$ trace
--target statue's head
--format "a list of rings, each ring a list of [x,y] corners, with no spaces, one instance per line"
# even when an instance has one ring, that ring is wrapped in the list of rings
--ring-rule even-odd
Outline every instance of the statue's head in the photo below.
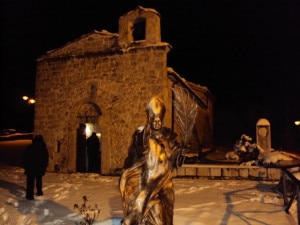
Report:
[[[162,126],[162,124],[165,112],[165,106],[163,102],[159,97],[155,96],[151,98],[151,99],[147,105],[146,110],[148,121],[152,129],[159,130]]]

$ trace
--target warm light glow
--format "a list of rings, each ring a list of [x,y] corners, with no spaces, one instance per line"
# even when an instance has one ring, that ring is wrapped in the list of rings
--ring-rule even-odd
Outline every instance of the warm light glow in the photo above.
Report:
[[[300,121],[296,121],[293,123],[297,126],[299,126],[300,125]]]
[[[94,131],[96,134],[96,135],[99,139],[100,141],[101,139],[101,132],[96,124],[91,123],[87,123],[85,124],[86,126],[85,130],[86,136],[86,138],[89,138],[92,134]]]
[[[29,103],[32,104],[36,103],[35,102],[35,100],[33,99],[29,99]]]
[[[86,138],[90,137],[92,133],[91,124],[87,123],[86,126],[85,132],[86,134]]]
[[[101,139],[101,133],[97,132],[96,134],[99,139]]]
[[[22,97],[24,101],[26,101],[28,105],[35,104],[35,99],[31,98],[28,97],[28,96],[24,96]]]

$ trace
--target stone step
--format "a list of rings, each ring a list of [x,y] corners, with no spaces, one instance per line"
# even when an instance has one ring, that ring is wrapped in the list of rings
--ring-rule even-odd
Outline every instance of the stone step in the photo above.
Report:
[[[267,168],[255,166],[238,165],[218,164],[185,164],[181,167],[173,170],[173,177],[192,177],[196,178],[205,177],[213,179],[258,179],[262,180],[279,181],[281,174],[281,170],[277,168]]]

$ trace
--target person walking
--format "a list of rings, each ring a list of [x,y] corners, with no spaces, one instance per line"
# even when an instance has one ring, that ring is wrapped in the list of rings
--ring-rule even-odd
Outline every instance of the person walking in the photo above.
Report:
[[[30,200],[34,200],[34,185],[36,185],[37,192],[36,193],[37,196],[41,196],[43,195],[42,186],[42,178],[45,174],[46,169],[48,165],[48,160],[49,156],[47,148],[42,135],[36,135],[33,139],[31,144],[25,149],[22,160],[22,166],[25,170],[24,173],[27,177],[26,182],[27,182],[26,187],[26,199]]]

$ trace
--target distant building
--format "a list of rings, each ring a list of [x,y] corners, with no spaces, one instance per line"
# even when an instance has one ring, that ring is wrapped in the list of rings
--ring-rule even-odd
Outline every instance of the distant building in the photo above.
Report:
[[[211,147],[213,143],[213,97],[207,88],[187,81],[167,66],[167,55],[171,48],[169,44],[161,41],[159,13],[153,9],[138,7],[119,18],[119,33],[111,33],[105,30],[99,31],[95,30],[57,49],[48,52],[37,59],[37,68],[36,77],[34,133],[43,135],[49,150],[49,171],[66,172],[85,172],[86,166],[85,145],[84,147],[85,138],[93,131],[97,132],[101,141],[101,173],[107,175],[115,174],[123,165],[131,139],[132,134],[137,127],[146,124],[145,106],[152,96],[157,95],[163,99],[167,108],[164,125],[168,127],[174,127],[173,98],[171,88],[175,85],[179,85],[189,91],[195,98],[200,107],[194,131],[193,150],[202,147]]]

